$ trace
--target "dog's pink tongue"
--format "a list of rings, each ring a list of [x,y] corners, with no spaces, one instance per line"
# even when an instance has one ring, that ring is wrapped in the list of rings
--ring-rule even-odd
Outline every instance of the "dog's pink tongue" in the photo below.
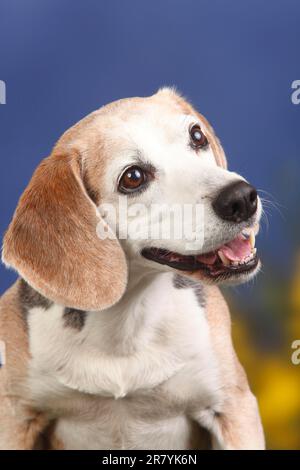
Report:
[[[245,239],[240,235],[232,241],[221,247],[218,251],[221,251],[229,260],[234,261],[238,261],[243,259],[251,254],[251,247],[250,240]]]

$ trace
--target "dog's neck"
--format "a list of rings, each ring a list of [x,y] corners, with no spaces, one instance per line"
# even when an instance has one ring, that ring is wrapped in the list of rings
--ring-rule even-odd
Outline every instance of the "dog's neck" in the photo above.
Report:
[[[126,291],[120,302],[129,295],[132,295],[132,291],[141,292],[146,288],[159,276],[165,272],[157,269],[147,269],[136,261],[130,261],[128,269],[129,274],[128,277],[128,282]]]
[[[160,305],[160,288],[162,280],[162,276],[165,277],[167,273],[157,270],[146,270],[137,264],[133,263],[130,265],[128,283],[126,291],[122,298],[113,306],[101,312],[97,312],[97,321],[106,323],[106,318],[111,323],[115,323],[113,330],[115,333],[115,346],[120,354],[127,354],[139,347],[139,344],[145,343],[146,339],[144,333],[150,325],[149,322],[153,324],[157,321],[155,313],[152,309],[150,316],[150,305]]]

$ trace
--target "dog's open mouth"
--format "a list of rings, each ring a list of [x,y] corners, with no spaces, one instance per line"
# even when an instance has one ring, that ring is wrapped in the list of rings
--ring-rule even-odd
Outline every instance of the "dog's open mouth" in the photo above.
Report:
[[[259,260],[255,246],[255,235],[253,230],[245,230],[231,241],[208,253],[197,255],[184,255],[159,248],[144,248],[141,254],[147,259],[162,264],[167,265],[175,269],[189,272],[202,271],[208,277],[215,280],[221,277],[228,278],[237,275],[250,273],[255,270],[258,265]]]

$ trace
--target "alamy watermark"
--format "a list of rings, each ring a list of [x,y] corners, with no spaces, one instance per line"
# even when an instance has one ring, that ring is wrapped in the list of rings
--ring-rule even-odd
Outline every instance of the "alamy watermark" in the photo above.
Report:
[[[291,95],[291,100],[293,104],[298,105],[300,104],[300,80],[294,80],[291,85],[291,88],[294,90]]]
[[[294,365],[300,365],[300,340],[294,340],[291,346],[292,349],[294,350],[291,356],[291,361],[293,364]]]
[[[100,239],[115,238],[121,239],[142,240],[185,240],[187,250],[199,249],[203,245],[204,239],[204,208],[203,204],[152,204],[148,205],[137,203],[128,205],[127,197],[119,197],[118,204],[101,204],[98,209],[102,219],[97,226],[97,235]]]
[[[0,80],[0,106],[2,103],[2,105],[6,104],[6,83],[2,80]]]
[[[1,340],[0,341],[0,368],[5,365],[6,361],[6,351],[5,342]]]

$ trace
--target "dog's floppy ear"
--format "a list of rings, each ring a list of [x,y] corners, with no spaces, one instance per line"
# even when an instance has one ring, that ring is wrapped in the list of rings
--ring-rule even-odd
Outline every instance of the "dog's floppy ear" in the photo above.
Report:
[[[117,239],[108,238],[100,239],[97,235],[97,225],[104,222],[98,214],[96,207],[87,194],[82,180],[79,156],[74,152],[70,155],[55,154],[43,160],[35,172],[29,185],[22,196],[4,239],[2,258],[5,264],[13,268],[34,288],[47,298],[62,305],[83,310],[100,310],[108,307],[117,302],[125,291],[127,279],[127,268],[125,255]]]

